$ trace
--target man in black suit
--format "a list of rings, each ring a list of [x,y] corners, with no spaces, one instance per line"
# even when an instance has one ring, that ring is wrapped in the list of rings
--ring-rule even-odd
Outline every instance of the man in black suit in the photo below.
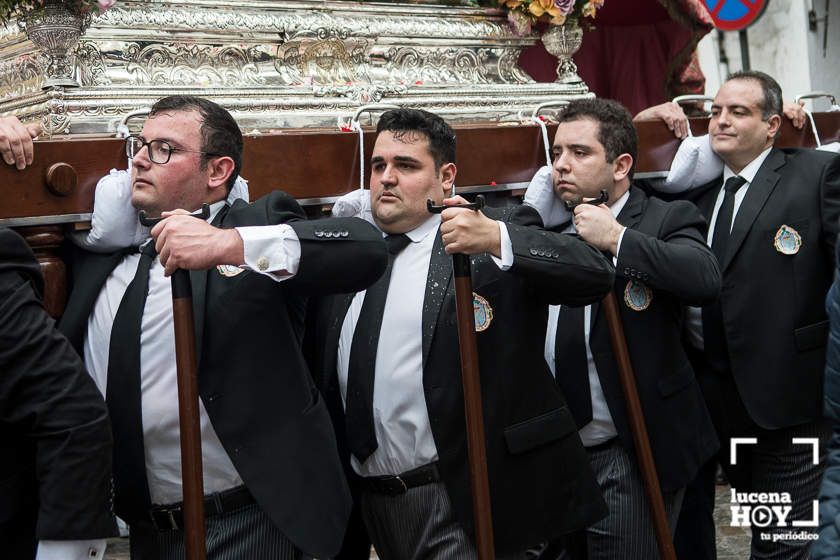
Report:
[[[762,72],[736,72],[721,87],[714,100],[709,128],[712,148],[725,164],[722,177],[684,195],[695,202],[710,224],[707,240],[718,258],[722,274],[722,288],[719,303],[689,311],[692,360],[722,444],[720,461],[732,486],[739,492],[770,492],[790,499],[792,508],[783,525],[753,526],[752,555],[761,558],[807,558],[808,540],[789,538],[783,533],[801,533],[790,526],[793,521],[808,522],[816,518],[814,506],[823,469],[828,430],[822,416],[822,388],[828,325],[824,300],[832,279],[835,242],[840,224],[840,156],[808,149],[780,149],[772,147],[781,123],[782,92],[775,80]],[[737,445],[734,458],[731,444],[734,437],[755,439]],[[712,491],[711,473],[702,484],[708,494]],[[816,464],[813,443],[818,445]]]
[[[612,283],[613,269],[600,253],[576,238],[545,232],[535,210],[523,206],[497,215],[505,221],[491,219],[497,212],[447,208],[440,217],[427,213],[426,200],[456,204],[464,199],[448,199],[456,176],[454,132],[440,117],[424,111],[401,109],[382,114],[372,157],[370,199],[373,216],[395,256],[383,278],[366,291],[322,300],[317,319],[317,376],[331,411],[359,489],[361,515],[380,558],[391,560],[410,558],[475,559],[472,512],[451,258],[448,253],[470,253],[489,477],[496,546],[498,555],[521,555],[528,546],[592,523],[604,514],[604,506],[571,417],[540,353],[548,303],[586,304],[602,296]]]
[[[111,507],[111,433],[105,403],[69,343],[56,329],[40,303],[43,281],[39,266],[32,252],[21,237],[9,229],[0,228],[0,458],[0,557],[27,560],[37,557],[68,560],[101,559],[105,548],[105,539],[117,533]]]
[[[332,556],[340,546],[351,504],[326,408],[305,365],[300,348],[307,295],[364,289],[382,273],[387,257],[379,232],[360,219],[341,219],[307,222],[298,204],[285,193],[275,192],[251,205],[239,201],[228,207],[224,201],[241,165],[242,135],[229,112],[202,98],[174,96],[156,102],[140,136],[127,138],[128,155],[132,158],[132,204],[153,216],[163,213],[166,218],[152,230],[153,241],[141,247],[140,254],[79,255],[75,261],[75,284],[61,326],[82,356],[109,404],[115,436],[115,510],[131,527],[132,558],[174,558],[183,553],[182,493],[170,281],[166,277],[178,268],[191,270],[198,364],[208,559],[293,559],[305,552],[319,557]],[[204,203],[210,203],[211,223],[182,214],[198,209]]]
[[[681,342],[684,304],[698,305],[715,300],[720,286],[720,275],[713,253],[706,247],[701,231],[706,225],[696,208],[688,202],[664,203],[632,185],[632,174],[637,152],[637,136],[628,111],[615,101],[600,99],[573,100],[560,115],[553,147],[552,179],[556,196],[564,202],[577,203],[606,191],[609,197],[605,205],[577,204],[572,223],[561,225],[556,230],[576,234],[614,259],[617,274],[614,290],[619,306],[650,442],[669,520],[674,527],[685,485],[694,477],[699,467],[717,452],[718,442],[698,385]],[[609,516],[587,529],[584,559],[658,559],[657,543],[635,451],[618,369],[602,307],[598,303],[582,308],[551,306],[546,341],[546,358],[568,402],[609,508]]]

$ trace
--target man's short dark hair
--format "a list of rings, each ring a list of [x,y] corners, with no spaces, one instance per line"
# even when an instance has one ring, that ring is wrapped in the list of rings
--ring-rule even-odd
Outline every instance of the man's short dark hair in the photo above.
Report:
[[[214,102],[204,98],[193,96],[175,95],[162,98],[152,106],[149,116],[152,117],[159,113],[170,111],[195,111],[199,113],[202,119],[200,130],[202,137],[201,151],[212,154],[231,157],[236,165],[227,182],[227,190],[230,191],[241,170],[243,143],[242,134],[236,122],[227,110]],[[201,155],[201,169],[205,168],[208,161],[214,155]]]
[[[733,73],[727,79],[727,81],[736,80],[752,80],[758,82],[762,90],[763,98],[761,106],[762,114],[762,118],[765,122],[774,115],[782,116],[783,112],[783,100],[781,87],[776,80],[764,72],[752,70],[746,70]]]
[[[638,147],[638,137],[632,121],[632,117],[626,108],[618,102],[608,99],[593,98],[572,100],[558,115],[558,122],[562,123],[586,119],[591,119],[599,124],[598,140],[604,147],[606,160],[611,163],[619,156],[626,153],[632,157],[633,163],[628,176],[632,178],[637,159]]]
[[[421,133],[428,139],[430,152],[435,162],[436,169],[447,163],[454,163],[456,154],[456,141],[454,132],[448,124],[439,116],[425,110],[402,108],[388,111],[382,114],[377,124],[377,134],[385,131],[394,132],[398,138],[400,133],[415,132]]]

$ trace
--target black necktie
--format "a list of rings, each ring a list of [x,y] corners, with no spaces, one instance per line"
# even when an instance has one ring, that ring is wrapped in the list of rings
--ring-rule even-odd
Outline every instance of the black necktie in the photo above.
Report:
[[[558,317],[555,345],[555,376],[579,429],[589,423],[593,417],[589,380],[588,363],[585,344],[584,321],[584,313],[585,307],[571,307],[563,305],[560,309]]]
[[[367,289],[354,332],[349,359],[346,398],[346,430],[349,449],[362,464],[378,447],[375,431],[372,408],[376,355],[394,256],[406,247],[411,241],[405,234],[385,237],[389,252],[389,261],[385,271],[378,281]]]
[[[725,371],[729,369],[729,360],[721,305],[719,300],[702,308],[702,321],[705,355],[710,364],[719,371]],[[724,186],[724,198],[718,212],[714,227],[711,247],[722,269],[727,251],[733,219],[735,194],[746,182],[745,178],[738,176],[728,178]]]
[[[154,242],[149,242],[142,248],[135,276],[127,288],[115,316],[110,339],[106,397],[114,435],[113,466],[115,493],[114,501],[115,513],[130,523],[142,518],[149,510],[151,502],[146,473],[142,419],[140,357],[141,324],[149,287],[149,271],[155,256]]]
[[[728,178],[724,186],[724,198],[718,213],[714,229],[711,247],[719,262],[722,265],[726,252],[731,230],[734,207],[735,194],[747,181],[738,175]]]

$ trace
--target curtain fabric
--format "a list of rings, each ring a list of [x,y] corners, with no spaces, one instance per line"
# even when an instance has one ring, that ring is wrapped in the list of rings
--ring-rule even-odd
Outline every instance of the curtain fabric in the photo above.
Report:
[[[705,80],[697,60],[696,47],[700,39],[713,28],[711,18],[699,0],[607,0],[594,21],[594,28],[585,29],[581,50],[574,57],[581,77],[598,97],[617,99],[635,113],[646,107],[660,103],[682,94],[704,92]],[[519,63],[536,81],[549,82],[555,79],[556,59],[546,52],[543,45],[539,43],[523,52]]]

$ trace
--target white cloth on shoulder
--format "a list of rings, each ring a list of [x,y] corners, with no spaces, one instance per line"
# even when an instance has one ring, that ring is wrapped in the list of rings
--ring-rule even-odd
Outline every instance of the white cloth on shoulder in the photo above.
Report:
[[[551,166],[543,166],[536,173],[529,184],[524,197],[524,202],[537,210],[541,217],[545,228],[553,228],[571,220],[572,216],[563,203],[554,193]]]
[[[663,184],[657,185],[656,190],[667,193],[678,193],[704,185],[718,177],[722,174],[724,165],[722,160],[712,151],[709,134],[701,136],[689,136],[682,141],[671,165],[668,175]]]
[[[706,184],[720,176],[723,172],[724,163],[712,150],[709,134],[696,137],[689,137],[683,140],[675,156],[664,184],[655,185],[656,190],[667,193],[680,193]],[[816,148],[817,150],[840,153],[840,142],[833,142]]]
[[[704,185],[723,174],[723,162],[712,150],[708,135],[696,137],[688,137],[682,141],[665,180],[655,180],[653,186],[655,190],[666,193],[680,193]],[[554,192],[551,166],[543,166],[536,172],[525,193],[524,202],[537,210],[542,218],[546,228],[552,228],[571,220],[571,214]]]
[[[840,153],[840,142],[833,142],[828,144],[823,144],[819,147],[815,148],[818,150],[836,153]]]
[[[370,201],[370,191],[366,189],[356,189],[343,195],[336,200],[331,211],[333,217],[359,217],[375,225],[372,213]]]
[[[149,236],[150,229],[140,224],[137,210],[131,205],[131,171],[112,169],[109,174],[99,180],[95,189],[93,212],[91,218],[91,230],[84,232],[77,232],[71,235],[71,240],[77,245],[90,251],[105,253],[142,244]],[[238,176],[227,198],[229,204],[238,199],[249,201],[247,181]]]

